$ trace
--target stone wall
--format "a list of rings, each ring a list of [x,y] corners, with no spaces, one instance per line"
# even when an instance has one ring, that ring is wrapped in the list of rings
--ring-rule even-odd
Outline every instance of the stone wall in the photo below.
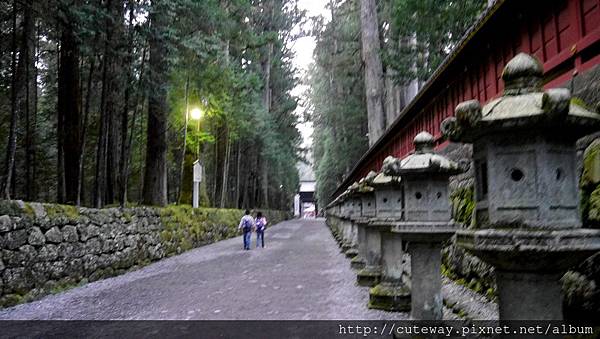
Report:
[[[46,294],[60,291],[68,287],[120,274],[160,259],[180,253],[186,250],[236,236],[238,223],[243,211],[230,209],[193,209],[188,206],[172,206],[164,208],[153,208],[145,207],[94,209],[59,205],[2,201],[0,205],[0,307],[13,305],[17,303],[36,299]],[[280,211],[264,211],[272,226],[287,218],[289,213]]]

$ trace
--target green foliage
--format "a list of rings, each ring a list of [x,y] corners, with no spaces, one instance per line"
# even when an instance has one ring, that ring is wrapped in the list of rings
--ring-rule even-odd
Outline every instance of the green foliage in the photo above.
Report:
[[[202,206],[287,208],[298,186],[298,176],[295,164],[301,158],[300,135],[296,127],[299,119],[294,113],[298,99],[290,94],[298,82],[292,63],[291,43],[299,36],[297,28],[305,19],[295,0],[274,0],[256,1],[244,0],[222,1],[215,0],[87,1],[50,0],[32,1],[34,8],[28,8],[30,1],[0,4],[0,75],[0,112],[10,112],[13,74],[11,56],[19,54],[11,45],[14,32],[17,41],[22,41],[22,27],[12,30],[12,15],[21,23],[25,11],[30,11],[36,23],[37,50],[36,59],[38,82],[34,135],[35,171],[33,181],[34,192],[25,193],[28,179],[23,175],[16,175],[13,198],[34,201],[56,202],[59,198],[61,173],[59,154],[60,126],[57,120],[58,75],[61,33],[68,28],[76,38],[79,63],[78,100],[82,112],[81,123],[85,130],[82,165],[81,205],[97,205],[96,192],[99,179],[107,179],[106,190],[99,204],[103,206],[119,203],[121,149],[131,137],[127,192],[129,201],[141,201],[146,159],[146,146],[149,102],[156,97],[156,89],[167,88],[167,111],[167,182],[169,202],[191,203],[191,189],[184,187],[183,180],[191,178],[191,162],[182,163],[187,156],[196,161],[198,150],[206,169],[201,198]],[[164,81],[150,65],[149,42],[157,39],[164,41],[167,77]],[[28,133],[23,116],[17,124],[16,173],[25,173],[25,137]],[[5,151],[11,114],[3,114],[0,118],[0,150]],[[109,133],[104,178],[98,172],[100,140]],[[199,122],[186,119],[186,113],[193,107],[200,107],[204,113]],[[110,133],[103,129],[102,118],[109,113]],[[167,25],[159,30],[150,21],[159,19]],[[268,187],[269,197],[261,197],[261,186]],[[263,100],[266,91],[272,95],[269,104]],[[266,58],[268,47],[272,47],[270,58]],[[128,118],[123,126],[121,114]]]
[[[315,172],[317,183],[317,197],[322,207],[329,202],[331,195],[362,154],[367,150],[367,122],[364,83],[359,37],[360,33],[360,21],[357,0],[343,2],[339,1],[334,2],[336,16],[332,21],[323,26],[322,21],[315,20],[313,30],[316,35],[317,44],[314,56],[314,63],[309,71],[307,81],[310,86],[308,94],[312,110],[310,118],[313,122],[315,130],[313,136],[313,152],[316,165]]]
[[[260,205],[287,208],[298,185],[298,177],[295,165],[300,155],[300,135],[296,127],[298,122],[294,112],[297,100],[290,93],[297,83],[291,63],[291,53],[286,45],[292,38],[289,31],[303,20],[303,13],[298,11],[294,2],[277,0],[270,2],[233,1],[224,6],[220,1],[194,2],[182,1],[183,6],[178,11],[182,16],[173,29],[179,32],[169,94],[171,111],[172,139],[181,146],[187,108],[185,99],[187,86],[188,107],[200,107],[204,114],[199,122],[190,120],[187,127],[186,153],[196,155],[199,149],[206,173],[201,199],[203,206],[239,207]],[[257,192],[263,177],[259,171],[268,170],[268,184],[272,199],[257,198],[249,192]],[[174,147],[170,156],[172,173],[176,173],[181,159],[181,147]],[[265,64],[265,47],[268,43],[274,46],[269,65]],[[262,97],[268,84],[272,99],[267,108]],[[191,203],[190,187],[184,189],[183,203]],[[249,181],[246,188],[241,186],[246,177],[257,177],[258,181]],[[186,160],[184,178],[191,173],[191,165]],[[269,84],[265,83],[264,73],[267,65],[270,73]],[[273,15],[269,16],[266,10],[273,10]],[[205,17],[201,23],[196,17]],[[260,169],[261,162],[267,165]],[[225,178],[226,167],[230,168]]]
[[[388,36],[385,57],[385,63],[394,69],[396,81],[400,83],[407,83],[415,79],[422,81],[427,80],[461,39],[464,33],[474,22],[476,18],[486,5],[486,1],[474,0],[389,0],[384,2],[391,8],[390,29]]]

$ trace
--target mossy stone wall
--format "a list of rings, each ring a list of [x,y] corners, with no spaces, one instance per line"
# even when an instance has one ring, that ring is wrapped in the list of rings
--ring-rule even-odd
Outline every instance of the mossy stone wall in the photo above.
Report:
[[[52,204],[26,203],[19,201],[0,201],[0,307],[13,305],[22,302],[36,299],[46,294],[56,292],[72,286],[120,274],[158,260],[200,246],[236,236],[238,222],[244,211],[232,209],[216,209],[206,208],[194,209],[189,206],[170,206],[163,208],[140,207],[95,209]],[[287,218],[289,213],[281,211],[264,211],[272,226]]]

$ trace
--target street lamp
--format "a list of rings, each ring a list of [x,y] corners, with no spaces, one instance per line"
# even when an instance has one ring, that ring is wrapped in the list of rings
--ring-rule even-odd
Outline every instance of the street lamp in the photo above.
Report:
[[[202,111],[199,107],[194,107],[190,112],[190,118],[193,120],[197,120],[197,142],[198,146],[197,153],[197,159],[194,163],[193,168],[193,199],[192,203],[194,209],[199,207],[199,195],[200,183],[202,180],[202,166],[200,163],[200,143],[199,139],[200,129],[200,120],[202,116]]]
[[[190,113],[191,119],[199,121],[202,115],[202,111],[200,108],[196,107],[190,111]]]
[[[198,107],[194,107],[190,112],[190,116],[192,120],[197,120],[197,142],[198,146],[197,151],[197,157],[199,161],[200,151],[199,135],[200,129],[200,120],[202,116],[202,110]]]

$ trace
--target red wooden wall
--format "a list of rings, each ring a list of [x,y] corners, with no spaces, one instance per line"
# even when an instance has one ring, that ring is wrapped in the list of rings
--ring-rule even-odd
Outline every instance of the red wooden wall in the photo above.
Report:
[[[440,124],[445,118],[453,115],[456,105],[464,100],[478,99],[482,104],[501,94],[503,87],[501,76],[505,64],[519,52],[534,54],[544,65],[546,87],[556,87],[571,79],[575,73],[580,73],[600,63],[600,0],[507,0],[497,2],[474,26],[467,34],[464,40],[432,77],[429,82],[385,134],[362,158],[334,195],[340,194],[351,183],[363,177],[371,170],[379,171],[385,156],[403,157],[413,150],[412,140],[417,133],[426,130],[435,136],[439,147],[446,146],[441,139]]]

